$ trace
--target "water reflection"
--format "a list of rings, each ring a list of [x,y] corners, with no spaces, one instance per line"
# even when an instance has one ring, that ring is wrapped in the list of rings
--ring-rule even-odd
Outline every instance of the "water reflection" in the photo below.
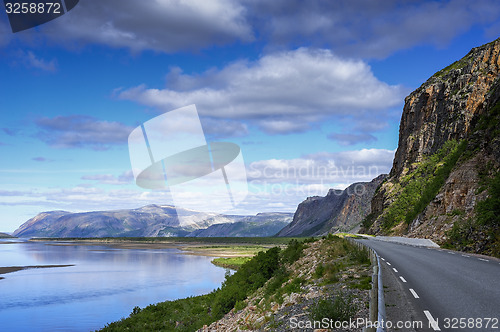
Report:
[[[111,249],[105,246],[89,246],[81,245],[57,246],[40,243],[20,243],[0,244],[0,266],[13,266],[63,264],[75,264],[75,266],[43,269],[31,269],[3,275],[6,279],[0,280],[0,320],[4,331],[90,331],[103,326],[107,323],[128,315],[135,305],[143,307],[151,303],[206,293],[219,286],[224,278],[225,270],[211,265],[209,257],[205,257],[179,254],[178,249]]]

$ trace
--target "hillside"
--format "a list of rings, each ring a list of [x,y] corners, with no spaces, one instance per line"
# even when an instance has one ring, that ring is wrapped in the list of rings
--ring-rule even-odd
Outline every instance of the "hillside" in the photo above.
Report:
[[[246,233],[246,236],[261,236],[262,232],[273,235],[287,223],[291,221],[291,214],[274,213],[260,214],[256,216],[218,215],[214,213],[205,213],[187,210],[183,210],[183,224],[179,222],[176,210],[173,206],[148,205],[137,209],[108,211],[98,211],[79,213],[73,213],[65,211],[54,211],[41,213],[27,221],[12,234],[19,237],[134,237],[185,236],[196,230],[202,230],[219,223],[218,228],[212,231],[210,236],[233,236],[222,233],[227,229],[219,227],[224,224],[232,224],[236,222],[242,222],[239,227],[242,233]],[[238,227],[230,227],[236,234]],[[252,230],[258,235],[251,235]],[[195,234],[191,236],[202,236]],[[251,223],[246,227],[247,222]]]
[[[188,234],[189,237],[263,237],[272,236],[276,234],[285,227],[292,221],[293,214],[289,213],[260,213],[255,216],[249,216],[238,219],[239,221],[231,223],[214,224],[205,229],[196,230]]]
[[[108,325],[100,331],[211,331],[215,332],[248,330],[253,331],[290,331],[294,321],[299,322],[303,325],[311,320],[330,319],[334,322],[369,318],[368,307],[372,276],[372,269],[368,253],[344,239],[330,235],[321,239],[306,239],[301,242],[293,240],[284,248],[276,247],[260,252],[242,266],[233,274],[228,274],[220,287],[209,294],[153,304],[143,308],[135,307],[129,317]],[[342,331],[356,331],[360,329],[349,328]],[[309,331],[314,329],[300,329]]]
[[[380,187],[372,201],[372,212],[363,223],[367,232],[373,234],[390,234],[429,238],[441,244],[454,248],[480,253],[500,255],[500,221],[499,196],[495,193],[500,191],[500,132],[499,128],[500,106],[500,38],[491,43],[472,49],[466,56],[435,74],[406,98],[400,125],[398,148],[389,177]]]
[[[370,213],[370,203],[376,189],[387,175],[381,175],[369,182],[354,183],[344,190],[337,190],[331,189],[325,197],[316,196],[308,198],[299,205],[294,215],[292,222],[277,234],[277,236],[309,236],[320,235],[339,230],[351,230],[360,224],[363,219]]]
[[[0,238],[12,238],[12,236],[8,234],[0,232]]]

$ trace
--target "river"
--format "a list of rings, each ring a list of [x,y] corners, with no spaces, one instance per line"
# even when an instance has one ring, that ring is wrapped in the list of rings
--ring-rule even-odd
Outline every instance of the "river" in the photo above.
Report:
[[[220,286],[225,274],[225,270],[210,263],[211,257],[184,255],[177,249],[115,249],[107,246],[85,245],[53,245],[56,243],[29,242],[16,240],[0,240],[0,267],[15,266],[56,265],[74,264],[74,266],[24,270],[1,275],[4,279],[0,280],[0,331],[92,331],[129,315],[135,306],[144,307],[153,303],[207,293]]]

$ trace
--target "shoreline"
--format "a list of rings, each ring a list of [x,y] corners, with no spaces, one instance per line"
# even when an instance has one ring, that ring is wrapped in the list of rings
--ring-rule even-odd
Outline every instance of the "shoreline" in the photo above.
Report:
[[[4,274],[11,273],[23,270],[30,269],[48,268],[67,267],[74,266],[74,264],[65,264],[63,265],[41,265],[21,266],[0,267],[0,275]],[[0,280],[5,278],[0,276]]]
[[[252,257],[261,251],[264,251],[275,246],[285,246],[290,239],[286,238],[281,238],[277,240],[271,237],[267,242],[261,238],[199,238],[201,239],[191,238],[186,239],[178,238],[146,239],[142,240],[118,238],[116,239],[109,238],[101,239],[69,239],[59,238],[55,239],[45,238],[36,238],[28,240],[32,242],[47,242],[46,245],[63,246],[85,245],[90,246],[104,246],[115,249],[176,249],[180,251],[180,254],[189,255],[229,258],[236,257]],[[252,243],[253,240],[258,243]]]

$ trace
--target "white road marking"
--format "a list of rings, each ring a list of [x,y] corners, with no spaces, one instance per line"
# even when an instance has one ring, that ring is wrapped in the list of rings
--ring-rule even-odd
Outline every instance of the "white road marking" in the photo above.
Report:
[[[387,265],[391,266],[391,265],[388,261],[387,263],[386,261]]]
[[[383,257],[380,257],[384,262],[385,260]]]
[[[405,283],[407,282],[402,276],[398,277]]]
[[[394,272],[398,273],[398,270],[395,268],[393,268]]]
[[[449,251],[448,253],[452,254],[456,254],[454,253]]]
[[[409,290],[412,294],[414,297],[414,298],[418,299],[420,297],[418,295],[414,290],[410,288]]]
[[[441,331],[441,330],[438,325],[438,324],[434,319],[430,313],[429,311],[425,310],[424,309],[424,313],[427,318],[429,321],[432,328],[436,331]]]
[[[482,261],[488,262],[490,261],[485,259],[479,258],[478,259]]]
[[[461,255],[464,257],[469,257],[471,256],[465,255]]]

